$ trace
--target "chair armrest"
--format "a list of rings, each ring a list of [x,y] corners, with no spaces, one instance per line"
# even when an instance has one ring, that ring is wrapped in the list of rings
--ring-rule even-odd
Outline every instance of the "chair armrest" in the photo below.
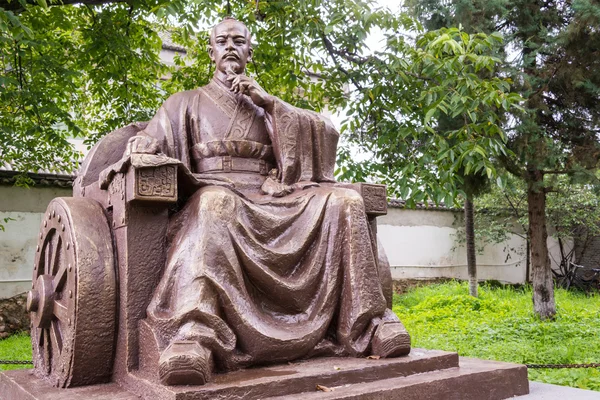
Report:
[[[181,162],[163,155],[137,154],[131,155],[131,166],[128,170],[125,177],[126,183],[126,200],[129,202],[135,201],[173,203],[177,202],[178,197],[177,182],[177,174],[178,168]]]

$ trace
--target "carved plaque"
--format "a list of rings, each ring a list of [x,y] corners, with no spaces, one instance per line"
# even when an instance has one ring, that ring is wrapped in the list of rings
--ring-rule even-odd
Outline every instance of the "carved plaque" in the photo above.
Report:
[[[108,191],[111,197],[118,197],[122,194],[124,193],[124,185],[123,174],[121,173],[117,173],[113,178],[108,189]]]
[[[133,200],[171,202],[177,201],[177,167],[174,165],[159,166],[135,169],[135,182],[133,186]]]
[[[361,183],[361,192],[365,206],[366,213],[373,215],[383,215],[387,214],[387,199],[386,186],[377,184],[369,184]]]

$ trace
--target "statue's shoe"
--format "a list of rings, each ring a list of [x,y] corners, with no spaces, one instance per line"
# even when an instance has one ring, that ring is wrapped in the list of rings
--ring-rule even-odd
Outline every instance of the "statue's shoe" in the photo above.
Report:
[[[212,368],[212,359],[211,352],[194,341],[173,341],[162,353],[159,360],[159,375],[161,383],[165,385],[203,385],[210,379]]]
[[[410,352],[410,336],[401,322],[382,322],[377,328],[371,343],[372,354],[383,358],[390,357],[396,357],[406,355]]]

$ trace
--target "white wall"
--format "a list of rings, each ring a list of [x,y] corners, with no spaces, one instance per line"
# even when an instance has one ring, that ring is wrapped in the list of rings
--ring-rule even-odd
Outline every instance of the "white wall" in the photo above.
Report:
[[[387,254],[392,270],[392,278],[397,279],[417,279],[448,278],[467,279],[466,248],[456,244],[456,228],[462,224],[462,214],[458,212],[427,210],[420,209],[414,210],[398,208],[388,208],[388,215],[378,218],[378,236]],[[526,261],[526,242],[517,235],[512,235],[507,242],[485,246],[483,254],[477,254],[478,279],[483,280],[496,280],[509,283],[521,283],[525,282]],[[558,245],[555,239],[549,237],[548,242],[551,259],[558,262],[560,258]]]
[[[5,226],[5,231],[0,231],[0,299],[10,297],[29,290],[31,286],[31,282],[35,251],[42,216],[52,198],[62,196],[71,196],[72,189],[67,189],[44,187],[34,187],[29,189],[2,185],[0,189],[0,223]],[[12,218],[4,224],[4,218]]]

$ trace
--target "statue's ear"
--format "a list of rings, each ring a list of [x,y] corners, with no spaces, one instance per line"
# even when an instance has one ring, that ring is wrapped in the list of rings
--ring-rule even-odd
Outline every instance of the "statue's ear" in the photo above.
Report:
[[[213,63],[215,62],[214,53],[212,45],[208,45],[207,48],[207,50],[209,57]]]
[[[251,62],[252,61],[253,53],[253,49],[251,45],[248,52],[248,62]]]

